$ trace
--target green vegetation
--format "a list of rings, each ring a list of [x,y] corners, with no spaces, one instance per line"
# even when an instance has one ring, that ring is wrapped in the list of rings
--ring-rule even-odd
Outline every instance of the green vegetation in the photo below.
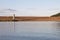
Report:
[[[60,15],[60,13],[57,13],[57,14],[50,16],[53,17],[59,17]]]

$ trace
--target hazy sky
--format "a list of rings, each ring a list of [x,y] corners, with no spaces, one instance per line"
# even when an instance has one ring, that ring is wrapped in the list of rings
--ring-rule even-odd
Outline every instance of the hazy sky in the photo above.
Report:
[[[10,14],[13,14],[9,12],[9,10],[5,10],[5,9],[9,9],[9,8],[14,10],[18,10],[16,11],[16,15],[28,15],[28,16],[49,16],[57,13],[60,12],[60,0],[0,0],[0,15],[10,15]],[[6,13],[5,11],[7,11]],[[2,12],[1,12],[2,11]],[[5,13],[4,12],[5,12]]]

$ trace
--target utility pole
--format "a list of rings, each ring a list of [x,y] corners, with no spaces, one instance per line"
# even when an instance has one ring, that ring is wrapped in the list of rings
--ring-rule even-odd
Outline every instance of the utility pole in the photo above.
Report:
[[[13,21],[15,21],[15,14],[13,14]]]

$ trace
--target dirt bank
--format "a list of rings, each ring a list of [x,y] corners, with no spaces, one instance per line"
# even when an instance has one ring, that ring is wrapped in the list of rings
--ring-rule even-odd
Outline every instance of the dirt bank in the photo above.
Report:
[[[60,21],[60,17],[39,17],[27,16],[16,16],[14,20],[12,16],[0,16],[0,21]]]

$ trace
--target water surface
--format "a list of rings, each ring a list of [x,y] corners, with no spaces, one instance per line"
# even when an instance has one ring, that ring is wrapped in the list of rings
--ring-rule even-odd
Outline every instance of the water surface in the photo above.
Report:
[[[47,22],[43,21],[41,22],[0,22],[0,40],[60,40],[60,22],[56,22],[46,21]]]

